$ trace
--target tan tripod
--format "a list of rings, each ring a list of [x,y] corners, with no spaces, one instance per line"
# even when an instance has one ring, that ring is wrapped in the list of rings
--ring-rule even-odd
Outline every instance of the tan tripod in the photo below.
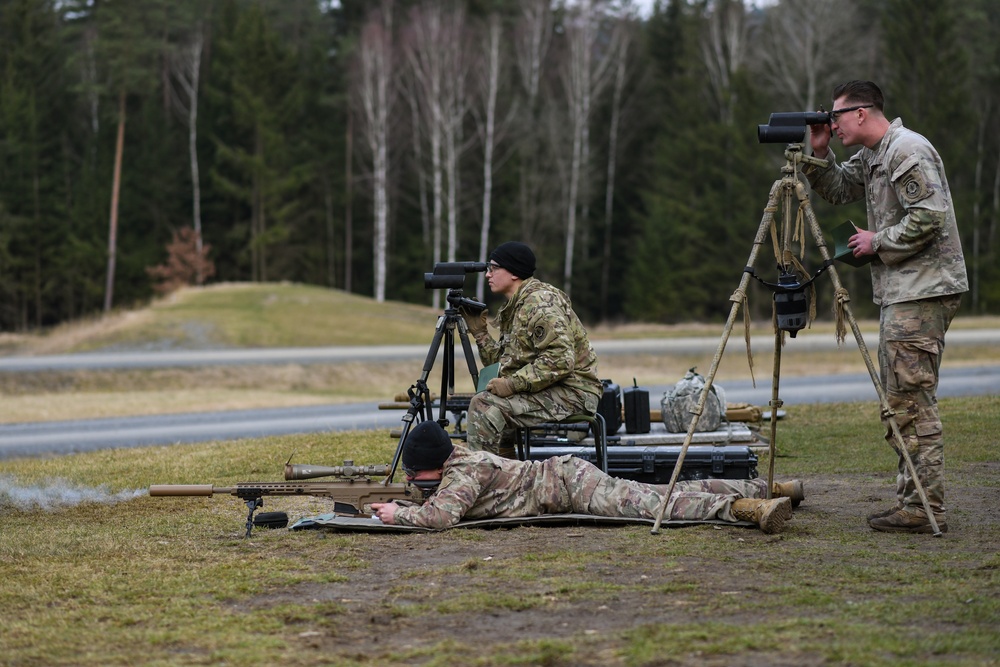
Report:
[[[659,506],[652,533],[657,534],[697,425],[704,408],[729,337],[741,305],[746,305],[746,290],[757,255],[769,232],[778,265],[786,268],[796,263],[791,248],[793,240],[798,240],[801,246],[805,246],[805,234],[802,223],[804,217],[831,277],[835,290],[837,317],[837,341],[842,342],[844,338],[844,319],[849,323],[878,395],[882,414],[889,423],[893,438],[890,444],[903,459],[912,477],[935,537],[942,536],[903,438],[879,375],[872,361],[858,325],[849,305],[850,296],[841,283],[800,175],[800,166],[803,162],[825,167],[828,162],[802,154],[803,144],[788,144],[785,151],[786,163],[782,170],[782,175],[772,186],[760,225],[740,285],[730,298],[732,305],[720,342],[701,393],[665,494]],[[781,353],[785,330],[779,328],[776,320],[772,387],[767,496],[771,497],[774,480],[774,464],[778,409],[783,405],[778,393]],[[783,213],[780,250],[774,214],[780,207]],[[750,348],[749,327],[745,334],[749,358]],[[793,218],[794,200],[797,213]]]

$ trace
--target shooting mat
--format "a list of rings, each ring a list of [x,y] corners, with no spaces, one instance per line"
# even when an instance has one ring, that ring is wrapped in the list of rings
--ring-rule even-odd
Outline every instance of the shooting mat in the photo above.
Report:
[[[595,525],[638,524],[655,525],[653,519],[614,517],[604,517],[581,514],[567,513],[544,515],[529,517],[511,517],[461,521],[453,528],[483,528],[488,529],[526,525],[575,525],[580,526]],[[336,515],[331,513],[302,518],[289,526],[289,530],[321,529],[342,532],[436,532],[428,528],[383,524],[378,518]],[[671,528],[703,524],[712,524],[728,526],[757,527],[752,522],[729,522],[717,520],[705,521],[663,521],[660,527]]]

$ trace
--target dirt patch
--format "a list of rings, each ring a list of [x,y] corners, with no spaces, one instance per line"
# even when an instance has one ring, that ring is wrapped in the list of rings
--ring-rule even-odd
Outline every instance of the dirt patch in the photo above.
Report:
[[[616,664],[606,653],[621,633],[645,626],[699,622],[738,624],[823,614],[806,607],[788,606],[787,589],[832,572],[835,580],[820,586],[850,587],[847,573],[869,567],[873,559],[906,561],[946,554],[956,568],[996,568],[996,560],[988,560],[996,547],[1000,488],[960,480],[997,479],[1000,463],[981,463],[950,471],[948,531],[944,536],[879,534],[867,527],[864,516],[894,503],[894,477],[887,474],[802,476],[808,496],[782,534],[767,536],[752,528],[705,525],[671,528],[650,536],[649,526],[533,526],[493,530],[463,529],[434,534],[371,534],[295,533],[286,546],[318,547],[319,565],[338,572],[338,562],[355,562],[343,581],[304,584],[253,598],[248,606],[260,610],[288,604],[322,605],[327,622],[303,624],[299,638],[329,656],[378,655],[389,650],[419,649],[450,640],[504,646],[531,639],[593,641],[593,664]],[[741,664],[823,664],[822,658],[778,649],[748,659]],[[663,665],[714,664],[704,656],[674,656]],[[864,589],[854,592],[851,604],[864,604]]]

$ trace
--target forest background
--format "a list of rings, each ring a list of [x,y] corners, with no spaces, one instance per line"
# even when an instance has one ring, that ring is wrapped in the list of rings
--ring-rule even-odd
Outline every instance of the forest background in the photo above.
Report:
[[[887,96],[886,114],[928,137],[943,156],[955,202],[972,286],[963,314],[1000,313],[1000,266],[996,260],[1000,184],[1000,5],[990,0],[780,0],[759,6],[734,0],[659,0],[645,17],[628,1],[476,0],[1,0],[0,5],[0,331],[29,331],[143,302],[182,283],[218,281],[296,281],[389,300],[443,306],[441,290],[425,290],[423,276],[439,261],[482,261],[495,244],[512,239],[530,243],[539,258],[538,276],[568,291],[585,322],[714,322],[726,318],[771,189],[785,163],[782,144],[758,144],[756,128],[771,112],[828,109],[833,85],[856,77],[877,81]],[[873,316],[868,270],[843,267],[840,272],[859,316]],[[833,208],[815,197],[813,204],[823,228],[865,219],[863,203]],[[770,297],[758,287],[750,302],[755,317],[770,317]],[[467,280],[469,296],[492,301],[478,273]],[[761,277],[776,282],[777,272],[764,258]],[[820,266],[815,248],[808,248],[806,267]],[[833,295],[819,289],[820,315]],[[840,159],[851,153],[834,141]]]

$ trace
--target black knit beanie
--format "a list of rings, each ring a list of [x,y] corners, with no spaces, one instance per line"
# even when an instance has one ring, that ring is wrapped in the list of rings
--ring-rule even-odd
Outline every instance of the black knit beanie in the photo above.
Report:
[[[409,433],[404,444],[402,454],[402,467],[415,471],[442,469],[444,463],[453,451],[454,447],[449,436],[443,428],[435,421],[423,421],[416,425]]]
[[[536,257],[528,245],[518,242],[510,241],[499,245],[490,255],[489,259],[519,278],[525,279],[532,276],[536,267]]]

